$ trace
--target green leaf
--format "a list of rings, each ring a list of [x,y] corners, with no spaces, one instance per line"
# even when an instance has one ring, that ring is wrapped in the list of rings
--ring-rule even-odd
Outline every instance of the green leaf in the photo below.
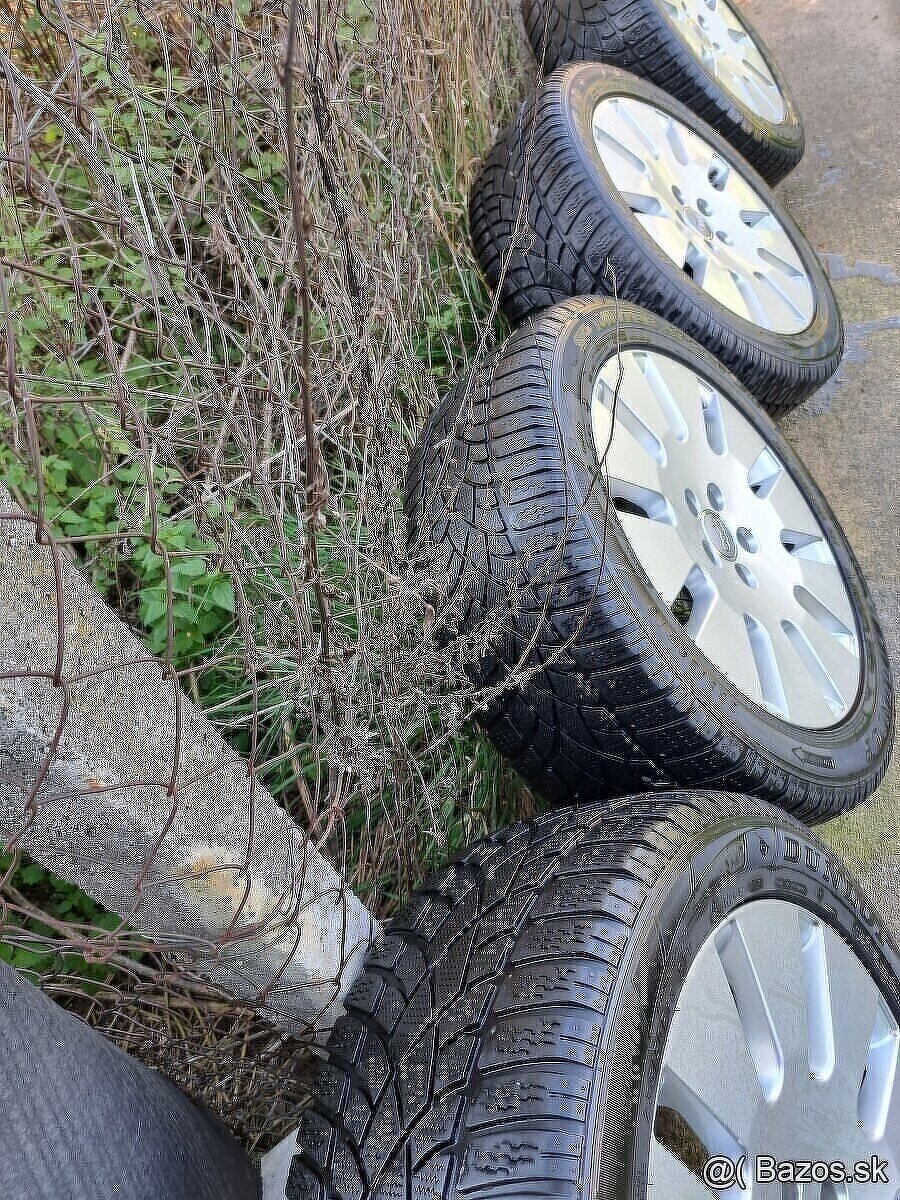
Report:
[[[166,617],[168,607],[168,603],[165,594],[159,598],[155,598],[143,606],[142,619],[147,626],[152,626],[156,624]]]
[[[204,559],[198,556],[175,561],[172,565],[172,571],[173,575],[181,575],[194,577],[207,574],[207,565]]]
[[[19,969],[24,969],[37,968],[47,965],[49,959],[52,958],[52,954],[30,951],[16,947],[12,957],[12,965]]]
[[[109,931],[113,931],[119,928],[122,924],[122,919],[117,914],[104,912],[95,919],[94,924],[101,928]]]
[[[235,613],[235,602],[234,589],[232,584],[229,580],[224,580],[215,584],[211,590],[209,596],[210,603],[231,613]]]

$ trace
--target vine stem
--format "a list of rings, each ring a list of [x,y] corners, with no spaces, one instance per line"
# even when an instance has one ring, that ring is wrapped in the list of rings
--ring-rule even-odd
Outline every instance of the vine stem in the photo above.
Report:
[[[299,19],[299,0],[291,0],[283,69],[283,88],[285,99],[285,131],[287,167],[293,225],[296,241],[301,293],[301,374],[300,383],[302,414],[306,447],[306,495],[305,546],[311,582],[319,617],[322,661],[327,670],[331,658],[330,610],[321,579],[316,528],[318,510],[321,504],[320,482],[324,468],[318,441],[309,379],[310,369],[310,324],[311,318],[309,290],[308,249],[309,223],[305,198],[298,175],[294,112],[295,52]]]

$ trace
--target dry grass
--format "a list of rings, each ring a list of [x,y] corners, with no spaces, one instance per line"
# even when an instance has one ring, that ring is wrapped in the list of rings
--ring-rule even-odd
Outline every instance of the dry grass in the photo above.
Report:
[[[453,849],[532,803],[479,739],[465,732],[474,699],[453,657],[422,648],[423,582],[407,565],[399,494],[410,444],[449,378],[495,340],[497,325],[466,240],[466,197],[472,174],[533,70],[520,45],[516,0],[371,0],[294,7],[265,3],[102,3],[49,1],[40,7],[0,2],[0,70],[4,71],[0,275],[6,319],[7,391],[0,390],[0,467],[21,503],[48,519],[107,597],[176,668],[183,683],[358,890],[384,914]],[[273,1142],[296,1114],[298,1050],[225,998],[200,993],[159,959],[119,934],[100,984],[71,969],[92,933],[48,916],[40,895],[22,891],[14,862],[7,873],[6,943],[41,949],[43,983],[118,1041],[221,1112],[254,1148]],[[218,608],[197,580],[220,584]]]

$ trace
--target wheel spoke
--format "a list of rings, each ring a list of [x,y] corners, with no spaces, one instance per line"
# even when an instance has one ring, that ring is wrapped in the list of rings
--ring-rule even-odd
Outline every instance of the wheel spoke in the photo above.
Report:
[[[748,1053],[745,1035],[728,980],[712,944],[705,953],[692,987],[686,988],[679,999],[675,1020],[682,1030],[690,1030],[690,1036],[672,1037],[666,1048],[666,1064],[681,1085],[680,1093],[702,1098],[704,1106],[715,1114],[721,1124],[737,1142],[752,1129],[760,1095],[760,1090],[756,1069]],[[672,1098],[673,1107],[690,1125],[690,1121],[676,1097]],[[728,1063],[728,1073],[719,1069],[717,1063]],[[702,1132],[691,1125],[699,1137]],[[716,1140],[723,1141],[721,1133]]]
[[[694,1091],[670,1068],[664,1068],[659,1090],[658,1104],[677,1113],[700,1140],[710,1155],[726,1155],[736,1160],[746,1152],[740,1141],[698,1094]]]
[[[701,404],[703,415],[704,427],[707,443],[715,455],[722,456],[728,453],[728,445],[721,400],[718,392],[711,388],[701,385]]]
[[[813,629],[819,628],[853,657],[859,657],[859,648],[854,621],[839,570],[822,565],[815,593],[802,584],[797,584],[792,591],[796,602],[813,620],[804,622],[805,627]]]
[[[636,217],[641,225],[660,248],[677,266],[683,267],[689,243],[689,239],[685,231],[679,227],[668,213],[660,212],[659,214],[647,213],[635,213]]]
[[[757,272],[752,277],[756,284],[755,290],[758,294],[761,306],[769,310],[774,302],[776,310],[782,314],[789,324],[798,320],[804,320],[804,309],[792,298],[783,275],[779,272],[777,276],[770,271]],[[747,285],[753,287],[752,283]]]
[[[666,461],[665,450],[661,441],[653,431],[637,413],[629,402],[620,396],[616,403],[616,420],[634,439],[639,446],[651,457],[658,467],[664,466]]]
[[[624,105],[620,103],[616,110],[622,119],[632,132],[634,136],[643,146],[651,161],[657,161],[660,157],[660,150],[658,145],[646,130],[642,122],[636,118],[631,106],[626,104]]]
[[[663,522],[619,512],[618,516],[627,537],[638,552],[651,581],[665,603],[671,605],[683,586],[694,564],[685,550],[680,536],[676,528]]]
[[[769,231],[776,232],[780,227],[770,211],[764,207],[759,207],[761,200],[739,176],[735,175],[731,189],[732,196],[735,200],[742,198],[745,206],[739,213],[740,220],[746,227],[754,230],[761,239]]]
[[[831,1082],[832,1089],[847,1096],[847,1118],[854,1122],[858,1118],[857,1105],[860,1088],[869,1057],[872,1034],[875,1029],[881,1003],[880,997],[875,989],[864,986],[866,975],[858,960],[847,960],[841,939],[830,929],[826,931],[826,943],[830,970],[829,983],[831,992],[835,1045],[835,1067]]]
[[[683,264],[683,268],[690,276],[698,286],[706,290],[705,283],[710,264],[709,254],[699,245],[695,239],[690,239]]]
[[[859,652],[853,613],[841,573],[836,564],[818,563],[813,560],[800,563],[800,572],[803,582],[795,587],[794,598],[810,616],[839,640],[844,647],[857,657]]]
[[[859,679],[859,657],[856,639],[852,633],[836,633],[821,624],[818,617],[812,620],[801,618],[795,621],[785,620],[782,624],[797,655],[812,677],[821,681],[823,693],[833,705],[839,697],[843,703],[838,705],[838,709],[848,707],[855,697]]]
[[[715,261],[706,275],[706,290],[711,296],[728,309],[751,321],[755,321],[756,317],[744,292],[738,284],[734,272],[723,263]]]
[[[757,254],[760,259],[775,270],[784,282],[792,282],[796,285],[802,283],[806,288],[806,281],[804,273],[783,257],[785,247],[788,243],[782,233],[778,235],[764,235],[763,240],[773,243],[770,245],[763,245],[757,248]]]
[[[785,474],[783,465],[764,444],[746,472],[747,483],[758,499],[768,499]],[[761,439],[756,440],[755,431],[750,431],[747,440],[749,446],[762,445]],[[749,455],[740,454],[742,461],[746,461]]]
[[[811,512],[810,507],[802,492],[791,476],[782,469],[778,478],[766,494],[771,497],[771,502],[778,517],[782,523],[783,529],[796,529],[807,530],[811,521],[815,520]]]
[[[782,464],[769,450],[763,438],[752,425],[741,417],[729,403],[722,410],[722,424],[730,456],[734,458],[738,473],[747,487],[755,491],[757,495],[768,495],[783,472]]]
[[[710,50],[701,54],[701,59],[714,77],[718,78],[721,71],[721,64],[719,59]]]
[[[814,562],[831,566],[835,565],[833,553],[822,535],[785,528],[781,531],[780,540],[791,555],[806,562]]]
[[[784,718],[789,716],[788,704],[785,693],[784,683],[770,633],[762,623],[749,614],[744,613],[744,622],[754,661],[763,705]]]
[[[647,193],[630,191],[620,188],[621,195],[630,209],[635,215],[668,218],[669,214],[664,211],[657,198]]]
[[[739,293],[744,307],[753,322],[763,327],[768,326],[770,319],[766,304],[760,294],[760,290],[756,279],[745,274],[739,274],[732,270],[730,274]]]
[[[725,87],[729,90],[745,105],[749,108],[754,109],[755,105],[753,101],[754,97],[751,93],[744,75],[733,63],[720,60],[720,77]]]
[[[791,621],[783,620],[781,624],[782,630],[807,677],[806,684],[803,694],[803,703],[808,706],[814,698],[808,693],[810,681],[835,720],[844,711],[853,697],[845,695],[834,675],[817,651],[804,629]],[[782,678],[792,684],[802,684],[803,680],[797,679],[792,672],[793,664],[786,654],[781,656]],[[793,701],[789,698],[788,705],[789,711]],[[853,668],[854,684],[857,671]],[[775,646],[780,646],[780,640]]]
[[[676,442],[686,442],[690,435],[689,418],[692,408],[699,408],[699,391],[696,377],[691,372],[679,370],[676,364],[667,362],[665,372],[661,371],[655,355],[639,353],[633,357],[637,368],[635,387],[646,399],[648,403],[660,416]]]
[[[735,997],[735,1007],[749,1010],[743,1020],[749,1043],[755,1039],[759,1047],[754,1062],[763,1075],[759,1085],[764,1101],[770,1106],[776,1090],[781,1103],[789,1103],[797,1085],[805,1086],[809,1078],[809,1025],[803,959],[803,945],[797,918],[774,921],[768,905],[751,905],[740,909],[720,930],[715,940],[718,955]],[[729,968],[728,955],[734,956],[734,965]]]
[[[607,130],[595,122],[593,130],[596,141],[605,146],[615,154],[618,164],[613,175],[614,181],[617,187],[628,187],[638,191],[637,183],[647,177],[647,169],[643,160],[627,145]],[[626,168],[631,172],[625,177],[630,182],[623,182],[622,175]]]
[[[785,694],[787,716],[794,721],[802,713],[808,722],[822,728],[834,724],[841,705],[841,693],[815,655],[807,648],[805,635],[794,622],[782,619],[770,631]]]
[[[747,635],[743,615],[724,602],[712,604],[695,637],[697,645],[710,660],[718,665],[723,674],[734,682],[751,680],[756,686],[756,694],[751,697],[758,702],[762,700],[762,694],[758,686],[756,667]],[[694,612],[687,628],[693,630]]]
[[[663,520],[663,513],[669,511],[670,505],[662,503],[662,485],[660,481],[659,464],[655,456],[647,452],[646,446],[642,446],[620,419],[616,424],[607,460],[607,475],[610,493],[615,498],[628,499],[627,486],[661,497],[652,506],[652,514]],[[644,504],[645,511],[651,512]]]
[[[653,519],[672,525],[677,518],[662,490],[658,475],[659,457],[664,461],[665,452],[656,438],[620,398],[617,407],[617,419],[613,443],[610,447],[610,453],[615,450],[615,474],[606,473],[607,487],[612,500],[625,502],[617,506],[625,512],[631,505]],[[626,457],[620,451],[621,443],[626,437],[631,443]]]
[[[781,94],[773,80],[766,78],[747,57],[742,60],[745,72],[740,78],[749,101],[755,97],[757,110],[764,115],[768,112],[776,120],[780,117],[783,111],[783,103]]]
[[[670,162],[674,161],[679,167],[684,167],[692,160],[683,135],[683,126],[672,118],[668,118],[666,123],[665,138],[663,145],[663,155]],[[669,152],[667,155],[665,147],[667,147]]]
[[[784,1057],[754,961],[751,956],[740,921],[733,917],[716,936],[715,944],[721,964],[732,992],[745,1038],[747,1049],[756,1071],[763,1094],[768,1103],[774,1103],[780,1094],[784,1083]]]
[[[822,1082],[827,1082],[833,1073],[835,1065],[835,1039],[825,926],[818,920],[801,910],[799,914],[801,954],[803,971],[808,1043],[807,1063],[811,1076]]]
[[[895,1073],[889,1102],[887,1106],[887,1119],[885,1123],[885,1129],[889,1131],[894,1130],[900,1130],[900,1065],[899,1063]]]
[[[761,85],[758,70],[745,58],[729,60],[720,55],[718,60],[722,69],[722,78],[726,88],[738,97],[747,107],[768,119],[777,121],[783,111],[781,97],[777,87],[767,90]]]
[[[900,1056],[900,1028],[883,1000],[878,1007],[870,1041],[863,1078],[858,1098],[858,1119],[872,1141],[879,1141],[884,1135],[897,1079]]]
[[[732,175],[732,170],[730,164],[715,152],[712,156],[707,176],[710,183],[717,191],[723,191],[727,189]]]

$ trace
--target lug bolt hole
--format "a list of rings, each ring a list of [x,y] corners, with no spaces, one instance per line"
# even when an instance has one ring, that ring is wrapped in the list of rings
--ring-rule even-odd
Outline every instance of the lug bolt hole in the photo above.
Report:
[[[707,490],[707,494],[710,505],[717,511],[721,512],[725,509],[726,501],[724,494],[718,486],[714,483],[709,483]]]
[[[759,542],[751,530],[745,527],[739,527],[736,532],[736,538],[742,549],[749,553],[754,554],[759,553]]]
[[[716,236],[725,246],[732,246],[734,243],[733,238],[724,231],[717,231]]]
[[[712,564],[717,566],[720,565],[720,558],[708,540],[704,539],[702,546],[708,558]]]
[[[685,502],[688,509],[695,518],[700,516],[701,506],[694,492],[689,488],[685,490],[684,497]]]
[[[704,198],[699,198],[697,201],[697,208],[703,215],[708,217],[712,215],[712,207]]]
[[[672,185],[672,191],[674,196],[679,205],[684,205],[684,196],[682,190],[676,185]]]
[[[742,563],[735,563],[735,569],[737,574],[744,584],[751,588],[755,589],[759,587],[758,579],[752,571]]]

